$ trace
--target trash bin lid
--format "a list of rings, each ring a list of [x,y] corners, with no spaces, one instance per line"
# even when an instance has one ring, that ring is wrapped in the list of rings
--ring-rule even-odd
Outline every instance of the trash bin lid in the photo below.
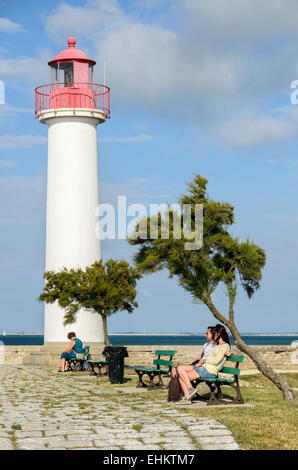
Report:
[[[128,353],[126,347],[124,346],[105,346],[105,348],[103,352],[101,353],[104,355],[112,357],[128,357]]]

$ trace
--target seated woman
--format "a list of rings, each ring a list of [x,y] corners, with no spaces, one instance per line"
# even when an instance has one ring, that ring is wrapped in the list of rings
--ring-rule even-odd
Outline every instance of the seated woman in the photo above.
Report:
[[[66,362],[69,360],[76,359],[76,354],[74,353],[82,354],[83,352],[83,344],[81,340],[77,338],[76,339],[76,334],[74,332],[70,332],[67,336],[70,341],[70,345],[68,349],[63,352],[62,353],[60,358],[61,360],[61,370],[58,372],[66,372]]]
[[[178,366],[179,381],[181,385],[184,395],[183,399],[187,401],[187,403],[191,403],[191,398],[196,394],[196,389],[192,387],[191,382],[199,377],[204,378],[212,378],[217,376],[219,370],[221,370],[227,357],[231,355],[230,348],[230,344],[227,331],[223,325],[218,324],[214,327],[213,336],[213,341],[217,342],[217,346],[213,349],[211,353],[207,358],[203,365],[190,365]]]
[[[215,342],[213,338],[214,328],[213,326],[208,326],[205,337],[206,335],[207,342],[203,345],[203,349],[201,355],[193,361],[191,365],[196,365],[196,367],[203,365],[207,358],[211,353],[214,348],[216,347],[217,343],[218,342]],[[172,377],[176,376],[176,369],[174,366],[171,373]],[[187,366],[179,366],[182,367],[189,367]]]

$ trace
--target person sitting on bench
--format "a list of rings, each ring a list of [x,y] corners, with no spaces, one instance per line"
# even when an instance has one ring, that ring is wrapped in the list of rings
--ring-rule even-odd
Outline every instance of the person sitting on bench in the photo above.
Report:
[[[198,358],[193,361],[191,365],[195,365],[198,367],[204,364],[204,363],[215,347],[216,347],[217,344],[213,339],[214,326],[208,326],[206,333],[206,337],[207,341],[203,346],[203,349],[201,354]],[[175,366],[174,368],[173,366],[171,375],[173,377],[177,375]],[[182,367],[188,367],[186,366],[179,366]]]
[[[197,393],[196,389],[192,387],[191,382],[199,377],[204,378],[212,378],[217,376],[219,370],[221,370],[226,359],[231,354],[230,349],[230,344],[228,334],[224,326],[219,324],[217,324],[214,328],[212,340],[217,344],[205,361],[203,365],[192,365],[178,366],[177,368],[179,379],[184,395],[183,399],[188,403],[191,404],[191,398]]]
[[[75,353],[82,354],[83,352],[83,344],[81,340],[77,338],[76,339],[76,334],[74,332],[70,332],[67,336],[70,341],[70,346],[63,352],[62,353],[60,358],[61,360],[61,370],[58,372],[66,372],[66,363],[69,359],[73,359],[77,358]]]

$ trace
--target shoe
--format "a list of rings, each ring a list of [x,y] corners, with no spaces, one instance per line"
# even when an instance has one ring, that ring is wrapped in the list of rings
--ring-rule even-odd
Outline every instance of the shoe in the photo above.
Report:
[[[197,392],[196,388],[190,387],[189,389],[188,387],[188,392],[189,394],[187,398],[188,400],[192,400],[191,399]]]
[[[191,400],[190,400],[186,397],[184,397],[178,401],[173,404],[178,405],[182,405],[180,406],[190,405],[192,404]]]
[[[180,398],[175,402],[173,403],[176,404],[181,404],[181,402],[183,402],[188,399],[184,396]]]

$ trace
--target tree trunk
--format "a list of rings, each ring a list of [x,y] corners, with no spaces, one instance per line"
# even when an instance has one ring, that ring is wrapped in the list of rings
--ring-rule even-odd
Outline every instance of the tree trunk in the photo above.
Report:
[[[216,319],[223,323],[224,325],[228,327],[231,332],[236,344],[237,348],[241,351],[248,355],[254,363],[260,372],[270,380],[276,385],[278,389],[282,391],[284,400],[291,403],[295,402],[296,398],[296,393],[284,379],[270,367],[267,364],[260,353],[246,344],[242,339],[238,330],[233,320],[234,313],[232,308],[230,304],[229,320],[220,313],[215,306],[210,297],[204,302],[208,307]]]
[[[296,394],[293,388],[291,388],[284,378],[277,373],[270,367],[267,364],[260,353],[256,350],[247,345],[242,339],[235,325],[231,324],[229,328],[235,340],[237,348],[239,349],[250,357],[257,367],[259,371],[276,385],[278,389],[282,391],[284,400],[291,403],[295,402]]]
[[[104,338],[105,344],[106,346],[110,346],[111,344],[109,340],[107,329],[107,319],[106,315],[102,314],[101,314],[103,325]]]

